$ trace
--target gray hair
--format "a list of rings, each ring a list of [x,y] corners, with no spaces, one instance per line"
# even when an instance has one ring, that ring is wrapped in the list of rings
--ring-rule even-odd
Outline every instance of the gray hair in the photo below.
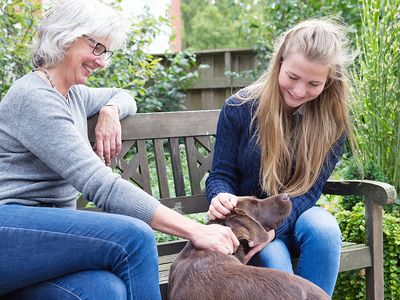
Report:
[[[114,10],[106,5],[96,0],[61,0],[51,8],[47,12],[38,29],[38,40],[32,51],[32,61],[34,65],[47,68],[56,66],[62,61],[66,52],[72,43],[78,38],[84,35],[105,38],[110,42],[110,50],[120,48],[125,43],[128,30],[128,22],[119,14]]]

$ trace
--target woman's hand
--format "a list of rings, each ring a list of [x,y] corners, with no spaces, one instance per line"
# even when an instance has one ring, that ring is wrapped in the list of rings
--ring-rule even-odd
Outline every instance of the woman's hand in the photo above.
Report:
[[[237,196],[234,195],[229,193],[219,193],[217,196],[212,199],[207,213],[208,217],[212,220],[220,219],[224,219],[226,215],[230,214],[232,210],[236,207],[237,201]]]
[[[197,249],[207,249],[220,252],[229,255],[235,252],[240,243],[229,227],[218,225],[217,224],[205,225],[199,224],[199,230],[194,231],[190,239]]]
[[[260,251],[270,243],[275,237],[275,230],[273,229],[269,231],[268,230],[269,237],[268,241],[265,242],[260,244],[255,244],[250,241],[248,245],[252,248],[250,250],[244,258],[244,264],[247,264],[250,259],[257,253]]]
[[[121,137],[121,127],[119,119],[119,114],[118,107],[111,105],[102,107],[99,113],[99,117],[96,125],[95,132],[96,141],[93,147],[93,149],[96,153],[105,163],[108,167],[110,165],[112,160],[120,153],[122,144]]]
[[[200,224],[168,208],[161,204],[159,204],[156,209],[150,224],[153,229],[190,240],[194,245],[196,247],[200,249],[208,249],[226,254],[231,254],[236,250],[239,245],[239,241],[238,240],[229,227],[214,224],[208,225]]]

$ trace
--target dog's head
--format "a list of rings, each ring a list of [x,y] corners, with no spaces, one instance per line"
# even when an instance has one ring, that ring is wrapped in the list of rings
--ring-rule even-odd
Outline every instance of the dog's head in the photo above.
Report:
[[[276,228],[283,220],[287,218],[291,210],[291,202],[287,194],[280,194],[264,199],[258,199],[254,197],[239,197],[235,208],[230,215],[227,216],[224,223],[231,228],[233,232],[237,237],[241,244],[235,255],[239,260],[243,261],[243,257],[247,254],[250,248],[249,243],[250,241],[256,244],[262,243],[268,240],[269,237],[267,231]]]

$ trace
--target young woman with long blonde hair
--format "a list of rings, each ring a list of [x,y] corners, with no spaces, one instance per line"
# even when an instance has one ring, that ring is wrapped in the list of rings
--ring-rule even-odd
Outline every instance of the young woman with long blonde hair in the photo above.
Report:
[[[210,202],[208,214],[211,219],[222,218],[234,208],[238,196],[253,195],[260,198],[286,192],[292,200],[292,211],[288,219],[273,232],[275,238],[267,243],[255,246],[248,255],[249,263],[293,272],[291,255],[300,256],[295,273],[313,282],[332,295],[339,268],[341,237],[339,226],[331,214],[315,205],[342,152],[345,137],[353,137],[348,112],[349,84],[347,68],[351,60],[344,28],[330,20],[319,19],[302,22],[283,34],[278,41],[268,69],[257,81],[229,98],[223,106],[218,123],[213,169],[206,182],[207,196]]]

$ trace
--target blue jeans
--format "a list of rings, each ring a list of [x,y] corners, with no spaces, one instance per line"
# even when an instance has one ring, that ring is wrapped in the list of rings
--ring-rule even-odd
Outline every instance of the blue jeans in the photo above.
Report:
[[[120,215],[44,207],[31,207],[19,205],[2,205],[0,209],[0,295],[5,299],[23,299],[30,300],[49,299],[94,299],[98,300],[145,299],[160,299],[158,275],[158,258],[153,230],[146,224],[138,219]]]
[[[293,233],[274,240],[252,258],[249,264],[271,268],[293,273],[293,268],[291,256],[298,257],[298,263],[294,273],[314,283],[323,289],[328,295],[332,296],[339,269],[341,244],[341,233],[336,220],[330,213],[319,207],[313,207],[301,214],[296,222]]]

